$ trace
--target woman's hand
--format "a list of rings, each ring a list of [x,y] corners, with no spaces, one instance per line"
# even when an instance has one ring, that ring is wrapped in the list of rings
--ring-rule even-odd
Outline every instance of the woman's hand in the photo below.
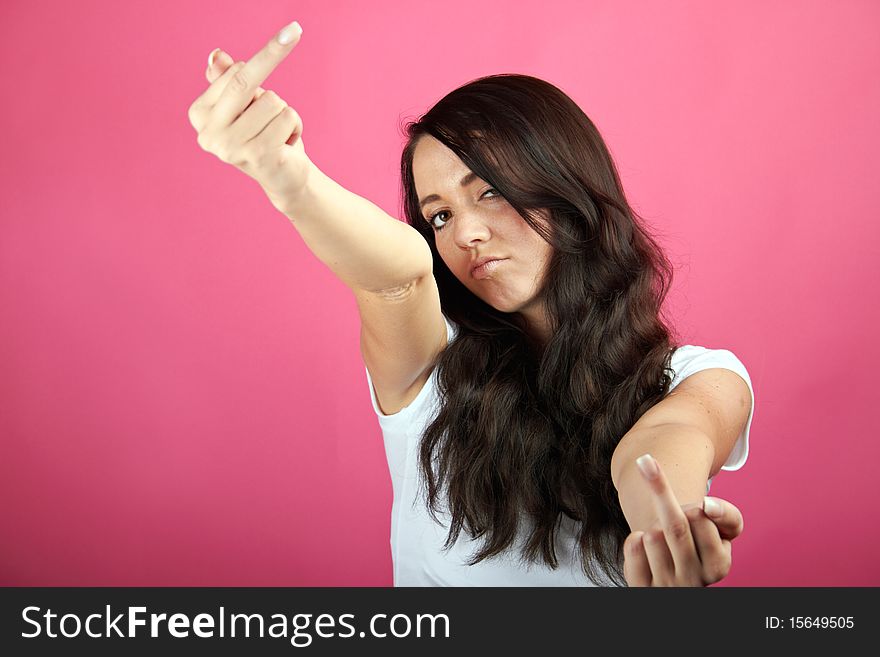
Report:
[[[230,56],[221,51],[214,56],[213,63],[205,72],[211,85],[189,106],[188,117],[198,134],[197,141],[202,148],[241,170],[259,183],[277,209],[285,213],[305,187],[311,164],[305,153],[302,138],[303,125],[299,114],[276,94],[259,87],[300,41],[301,31],[294,30],[292,42],[282,45],[275,36],[247,62],[234,62]]]
[[[718,503],[720,514],[709,515],[702,504],[679,505],[659,464],[657,464],[657,475],[653,478],[644,477],[654,494],[658,520],[646,531],[632,532],[624,544],[624,575],[629,586],[706,586],[718,582],[728,574],[731,564],[731,541],[741,534],[743,527],[743,518],[739,509],[729,502],[716,497],[704,498]]]

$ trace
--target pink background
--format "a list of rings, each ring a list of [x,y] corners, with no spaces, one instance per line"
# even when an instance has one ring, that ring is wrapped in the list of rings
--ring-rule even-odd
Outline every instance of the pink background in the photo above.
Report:
[[[748,464],[714,479],[712,493],[736,503],[746,517],[744,534],[734,542],[733,570],[720,586],[879,585],[877,487],[879,421],[877,412],[880,134],[880,4],[871,0],[823,2],[504,2],[500,1],[380,2],[27,2],[0,5],[0,43],[4,80],[0,264],[0,585],[390,586],[390,476],[358,348],[359,320],[351,293],[306,247],[287,219],[273,208],[253,180],[199,148],[186,109],[205,88],[206,55],[217,46],[245,60],[294,18],[305,27],[302,42],[266,83],[301,113],[310,158],[337,181],[399,217],[400,122],[420,114],[449,90],[483,74],[514,71],[543,77],[569,93],[597,124],[617,160],[630,200],[660,234],[678,271],[670,301],[683,342],[733,350],[749,368],[757,398]]]

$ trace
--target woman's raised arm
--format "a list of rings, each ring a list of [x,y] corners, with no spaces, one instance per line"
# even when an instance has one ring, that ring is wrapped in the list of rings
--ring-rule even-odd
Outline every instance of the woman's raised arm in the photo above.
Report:
[[[387,414],[394,413],[410,402],[423,384],[433,362],[446,343],[447,333],[441,312],[430,247],[417,230],[387,214],[376,205],[342,187],[316,167],[306,155],[302,138],[303,126],[300,116],[272,91],[265,91],[259,86],[296,46],[302,33],[294,23],[274,37],[247,62],[235,62],[226,52],[213,51],[205,74],[211,85],[189,108],[189,120],[198,133],[198,145],[257,180],[274,206],[288,217],[311,251],[354,291],[362,321],[361,348],[381,409]]]

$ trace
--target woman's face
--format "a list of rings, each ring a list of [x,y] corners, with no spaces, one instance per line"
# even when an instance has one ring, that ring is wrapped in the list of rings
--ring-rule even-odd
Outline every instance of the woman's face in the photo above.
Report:
[[[426,135],[420,138],[415,148],[413,159],[413,176],[423,219],[432,226],[438,252],[449,269],[470,291],[497,310],[510,313],[519,312],[540,322],[543,316],[541,300],[537,297],[553,248],[535,232],[504,198],[485,181],[475,176],[453,152],[435,138]],[[476,261],[487,256],[501,260],[472,272]],[[543,218],[549,227],[546,212],[541,212]]]

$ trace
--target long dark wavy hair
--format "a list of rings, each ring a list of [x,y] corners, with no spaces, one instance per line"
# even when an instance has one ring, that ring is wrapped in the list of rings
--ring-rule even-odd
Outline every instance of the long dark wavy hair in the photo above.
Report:
[[[595,125],[570,97],[550,83],[527,75],[501,74],[479,78],[447,94],[419,119],[405,124],[406,141],[401,160],[404,212],[407,222],[424,236],[431,248],[442,310],[459,328],[457,336],[440,354],[436,363],[440,411],[426,429],[419,448],[419,470],[429,512],[435,520],[444,491],[452,521],[444,550],[454,545],[463,527],[473,539],[486,537],[468,566],[500,553],[515,543],[524,513],[529,526],[520,561],[558,567],[556,534],[564,513],[575,523],[583,573],[593,582],[602,586],[598,565],[616,586],[624,586],[622,545],[630,531],[609,472],[612,455],[622,437],[644,413],[667,394],[671,380],[667,372],[674,342],[660,309],[673,278],[673,267],[626,200],[615,164]],[[500,312],[473,294],[451,273],[437,251],[433,229],[421,214],[411,166],[416,143],[428,134],[452,150],[469,169],[496,189],[553,250],[541,290],[554,331],[546,345],[535,346],[519,313]],[[549,210],[550,230],[541,225],[540,210]]]

